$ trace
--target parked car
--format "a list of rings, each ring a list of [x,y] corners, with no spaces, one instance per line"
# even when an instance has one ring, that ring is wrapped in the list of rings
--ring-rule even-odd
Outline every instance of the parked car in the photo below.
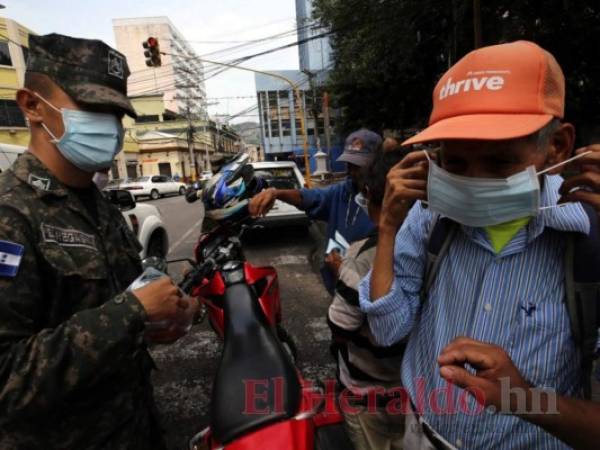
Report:
[[[106,186],[107,189],[119,189],[121,185],[127,182],[127,180],[126,179],[118,178],[114,178],[110,180]]]
[[[255,171],[255,176],[260,177],[267,181],[269,187],[273,187],[279,189],[300,189],[304,187],[305,183],[304,177],[294,162],[290,161],[284,161],[276,162],[259,162],[251,163]],[[256,223],[268,227],[272,227],[284,225],[294,225],[306,227],[311,222],[305,213],[294,206],[278,200],[277,199],[273,207],[265,217],[258,220]]]
[[[27,148],[27,147],[9,144],[0,143],[0,173],[6,170],[11,167],[14,162]]]
[[[140,256],[142,259],[153,256],[162,258],[166,258],[169,246],[169,241],[167,231],[161,215],[159,211],[155,206],[144,203],[136,203],[134,196],[130,191],[119,189],[106,189],[102,192],[109,200],[119,208],[125,219],[128,225],[143,246]]]
[[[142,176],[121,184],[120,189],[130,190],[136,199],[144,196],[155,200],[168,194],[185,195],[187,187],[184,183],[173,181],[170,177],[162,175],[156,175],[154,176]]]

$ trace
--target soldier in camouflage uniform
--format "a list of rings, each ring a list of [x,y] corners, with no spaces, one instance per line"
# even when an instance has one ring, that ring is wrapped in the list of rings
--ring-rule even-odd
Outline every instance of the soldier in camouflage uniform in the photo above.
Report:
[[[126,80],[129,73],[125,58],[102,42],[56,35],[30,36],[30,49],[25,86],[17,95],[17,101],[29,122],[31,131],[30,148],[11,168],[0,175],[0,445],[1,450],[32,449],[109,449],[113,450],[164,449],[164,441],[156,417],[150,377],[153,362],[146,349],[145,322],[174,318],[192,304],[180,296],[168,277],[133,292],[126,292],[127,287],[142,272],[139,257],[140,245],[117,209],[105,200],[92,183],[93,170],[109,167],[122,143],[122,114],[136,115],[126,96]],[[104,150],[97,140],[99,134],[116,148]],[[180,335],[164,333],[154,339],[172,341]],[[116,132],[110,137],[106,130],[113,121]],[[75,124],[68,114],[85,121]]]

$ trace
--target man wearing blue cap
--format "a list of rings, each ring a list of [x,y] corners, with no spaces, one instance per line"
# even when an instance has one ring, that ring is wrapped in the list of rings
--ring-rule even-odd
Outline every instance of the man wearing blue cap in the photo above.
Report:
[[[255,196],[250,202],[249,207],[250,214],[257,217],[266,215],[277,199],[297,207],[306,212],[311,219],[320,220],[327,222],[326,238],[330,242],[334,241],[339,242],[340,236],[348,243],[366,238],[374,232],[375,227],[368,216],[354,200],[355,196],[359,193],[359,184],[361,169],[369,165],[373,160],[382,142],[381,137],[376,133],[366,129],[361,129],[350,134],[345,141],[345,149],[338,161],[347,163],[347,178],[342,182],[323,188],[315,189],[285,190],[272,188],[264,191]],[[327,266],[323,266],[321,272],[325,286],[329,292],[333,294],[337,275]]]

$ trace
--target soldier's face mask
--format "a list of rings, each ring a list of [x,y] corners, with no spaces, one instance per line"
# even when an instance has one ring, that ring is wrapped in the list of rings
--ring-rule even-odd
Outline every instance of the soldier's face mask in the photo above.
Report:
[[[59,109],[37,93],[38,97],[52,108],[61,114],[64,126],[64,134],[58,139],[43,122],[42,126],[51,137],[53,142],[64,157],[81,170],[92,173],[111,167],[115,156],[122,148],[124,132],[121,122],[115,115],[110,114],[76,110],[64,108]]]

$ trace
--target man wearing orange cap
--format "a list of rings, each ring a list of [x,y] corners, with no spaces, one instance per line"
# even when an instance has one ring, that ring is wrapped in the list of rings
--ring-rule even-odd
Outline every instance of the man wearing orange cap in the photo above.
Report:
[[[458,335],[504,347],[523,376],[531,385],[549,388],[564,396],[578,396],[582,389],[583,371],[581,350],[575,343],[565,302],[565,244],[567,235],[586,237],[597,225],[597,216],[574,201],[589,201],[590,192],[572,193],[573,187],[592,187],[589,176],[595,169],[584,166],[582,175],[565,184],[559,174],[566,163],[581,156],[599,172],[598,152],[573,154],[575,127],[563,122],[565,89],[563,73],[553,56],[532,42],[521,41],[478,49],[465,56],[442,77],[434,91],[430,127],[402,144],[437,143],[439,152],[411,152],[389,174],[373,271],[360,284],[360,302],[378,344],[389,345],[410,336],[400,372],[414,411],[407,420],[406,448],[539,448],[550,449],[567,448],[561,441],[535,426],[512,415],[496,414],[462,390],[448,383],[453,370],[462,368],[466,361],[454,360],[438,368],[438,356]],[[428,253],[434,233],[445,227],[444,257],[434,261]],[[433,266],[436,276],[429,278]]]

